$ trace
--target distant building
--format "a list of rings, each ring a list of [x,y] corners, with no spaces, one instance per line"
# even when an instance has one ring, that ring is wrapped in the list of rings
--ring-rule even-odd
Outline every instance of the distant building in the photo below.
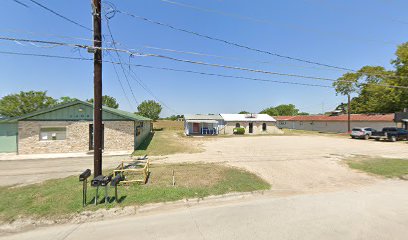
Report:
[[[241,127],[245,129],[245,134],[276,134],[283,133],[276,127],[276,120],[272,117],[267,114],[220,114],[224,121],[224,125],[223,132],[225,134],[233,134],[233,129],[236,128]]]
[[[408,108],[405,108],[403,112],[399,112],[395,113],[395,115],[394,119],[397,125],[397,127],[403,128],[407,130],[408,130]]]
[[[184,117],[184,124],[185,134],[188,135],[216,135],[220,134],[220,129],[224,128],[223,127],[223,120],[221,116],[217,114],[216,115],[202,114],[185,114]]]
[[[303,130],[326,132],[348,132],[348,118],[347,114],[342,114],[340,115],[320,115],[298,116],[279,116],[275,117],[277,120],[277,126],[280,128]],[[394,114],[351,114],[351,128],[358,127],[370,127],[375,129],[380,130],[385,127],[397,126],[394,120]]]
[[[61,104],[54,107],[45,109],[14,118],[6,119],[0,121],[0,152],[15,152],[19,154],[65,153],[72,152],[87,152],[93,150],[93,105],[89,103],[81,101],[74,101],[65,104]],[[135,150],[144,140],[149,134],[151,130],[151,120],[147,118],[128,112],[103,106],[102,114],[103,124],[103,149],[109,151],[124,150],[131,151]]]
[[[190,115],[185,115],[184,119],[185,123],[184,126],[186,135],[214,135],[223,134],[232,135],[234,132],[234,128],[245,128],[245,134],[275,134],[282,133],[276,126],[276,120],[272,117],[266,114],[196,114],[192,114]]]

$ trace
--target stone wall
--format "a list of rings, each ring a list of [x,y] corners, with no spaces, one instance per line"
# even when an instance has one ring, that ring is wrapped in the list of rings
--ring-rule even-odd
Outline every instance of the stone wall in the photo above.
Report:
[[[20,121],[18,125],[19,129],[18,142],[18,154],[25,154],[56,153],[81,152],[89,152],[89,125],[93,123],[89,121]],[[104,124],[104,147],[105,151],[118,150],[127,150],[132,151],[134,148],[134,121],[106,121]],[[66,127],[66,140],[40,140],[40,131],[41,127]]]
[[[251,134],[282,134],[283,132],[277,128],[275,123],[273,122],[265,122],[267,126],[266,132],[262,130],[262,125],[264,122],[257,122],[253,122],[253,133]],[[236,126],[236,123],[239,123],[241,127],[245,128],[245,134],[250,134],[249,131],[249,122],[226,122],[225,125],[224,129],[220,130],[220,134],[225,134],[229,135],[233,134],[233,130]]]

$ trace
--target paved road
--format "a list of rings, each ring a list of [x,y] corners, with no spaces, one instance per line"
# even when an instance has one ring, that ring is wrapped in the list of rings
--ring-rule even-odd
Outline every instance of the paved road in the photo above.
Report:
[[[66,158],[46,159],[24,160],[4,160],[0,161],[0,186],[19,185],[23,185],[41,182],[45,180],[66,177],[72,175],[78,175],[83,171],[88,168],[93,171],[93,157],[82,157],[78,158]],[[111,168],[118,165],[121,160],[130,158],[127,156],[108,156],[103,158],[103,168]]]
[[[326,193],[301,195],[277,198],[268,196],[225,205],[185,207],[176,211],[164,212],[143,216],[135,216],[98,222],[89,222],[79,225],[65,225],[42,228],[27,232],[5,237],[10,240],[39,239],[61,240],[78,239],[96,240],[105,239],[175,239],[179,240],[204,239],[291,239],[314,240],[318,239],[379,240],[387,239],[404,240],[408,238],[408,182],[388,180],[357,189]]]

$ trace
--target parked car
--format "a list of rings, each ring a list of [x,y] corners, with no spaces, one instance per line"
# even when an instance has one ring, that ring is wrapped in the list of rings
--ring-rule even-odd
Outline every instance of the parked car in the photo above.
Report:
[[[379,132],[372,133],[372,138],[373,138],[378,141],[384,139],[384,140],[388,140],[394,142],[398,140],[408,140],[408,131],[402,128],[390,127],[385,127],[387,128],[383,128],[382,131],[377,131]]]
[[[353,128],[351,133],[350,135],[354,140],[354,138],[367,139],[371,138],[372,134],[372,133],[377,132],[375,129],[366,127],[364,128]]]

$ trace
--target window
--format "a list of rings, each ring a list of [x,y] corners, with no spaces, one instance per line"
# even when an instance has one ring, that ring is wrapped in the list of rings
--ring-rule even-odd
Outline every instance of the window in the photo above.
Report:
[[[264,123],[262,125],[262,131],[267,131],[267,125],[268,124]]]
[[[65,140],[66,138],[66,127],[41,127],[40,132],[40,141],[46,141],[61,140]]]
[[[144,124],[143,120],[142,122],[140,122],[139,126],[143,128]]]
[[[235,127],[236,125],[236,128],[240,128],[240,123],[236,123]]]
[[[280,121],[280,125],[286,125],[286,121]]]

